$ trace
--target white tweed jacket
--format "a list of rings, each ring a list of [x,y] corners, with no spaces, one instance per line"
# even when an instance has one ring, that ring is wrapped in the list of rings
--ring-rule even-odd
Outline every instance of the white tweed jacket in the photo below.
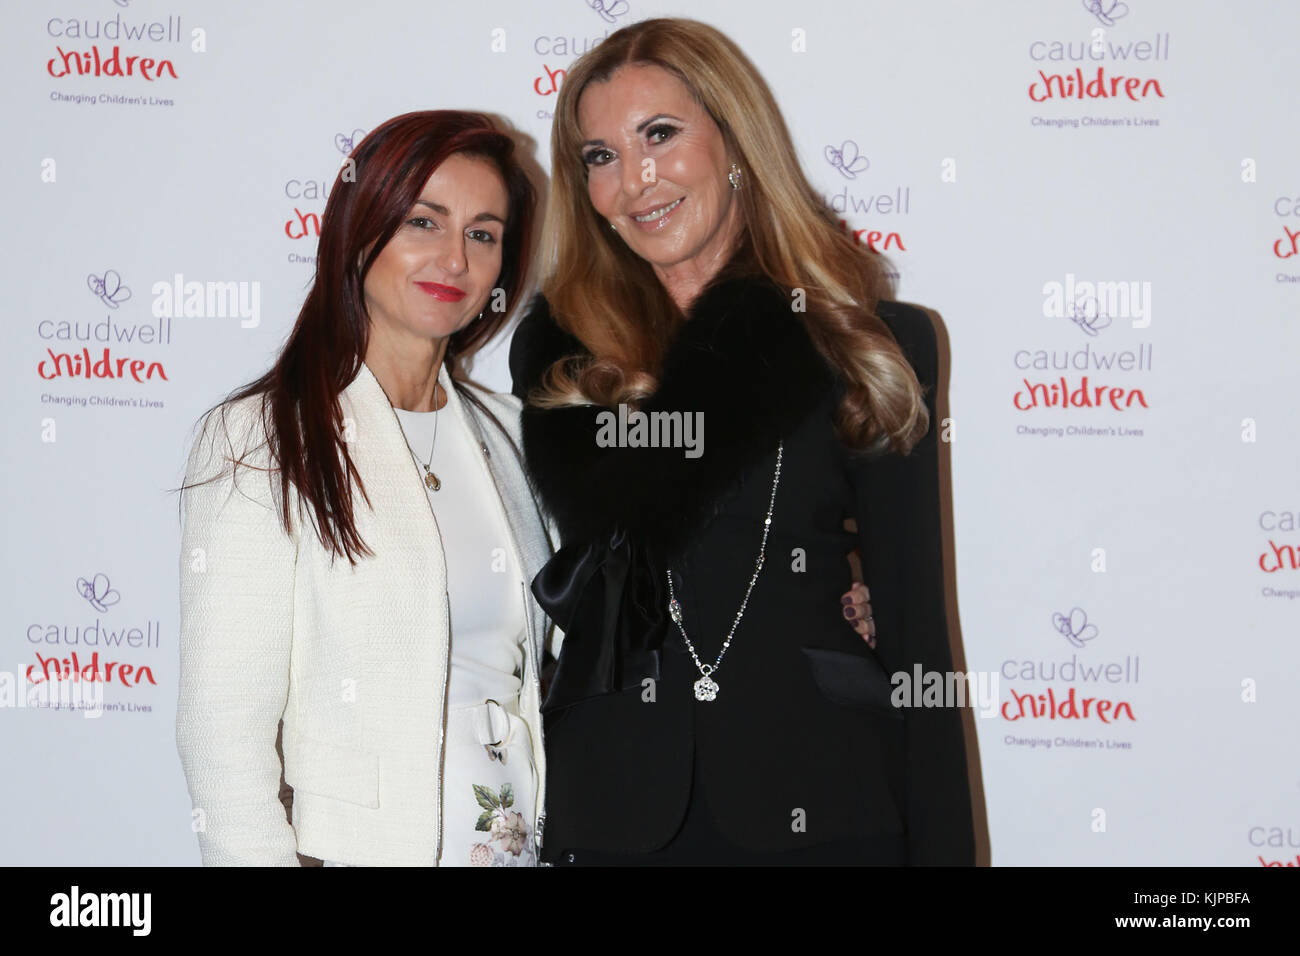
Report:
[[[175,736],[191,796],[204,865],[299,865],[296,853],[358,865],[431,865],[440,856],[442,731],[450,648],[446,561],[430,502],[390,402],[365,363],[340,397],[351,454],[373,508],[357,493],[353,512],[358,532],[375,556],[332,561],[291,496],[292,535],[285,533],[272,473],[241,468],[233,478],[225,454],[257,448],[247,461],[266,469],[269,459],[257,396],[219,408],[208,416],[188,458],[186,484],[221,472],[220,480],[184,491],[180,563],[180,672]],[[444,411],[466,422],[482,449],[480,480],[492,487],[500,499],[518,568],[529,625],[520,710],[530,729],[540,785],[534,831],[540,841],[544,820],[545,769],[538,675],[549,623],[530,594],[529,583],[553,549],[518,456],[519,401],[511,396],[475,392],[510,433],[510,438],[453,388],[445,369],[439,377],[450,399]],[[278,797],[282,767],[274,745],[282,719],[285,781],[294,788],[291,828]]]

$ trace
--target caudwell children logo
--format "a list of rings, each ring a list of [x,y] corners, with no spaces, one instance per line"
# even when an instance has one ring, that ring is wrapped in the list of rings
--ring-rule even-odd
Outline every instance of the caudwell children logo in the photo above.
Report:
[[[1272,207],[1273,213],[1280,219],[1281,234],[1274,237],[1271,244],[1272,256],[1280,265],[1298,272],[1289,272],[1277,271],[1275,278],[1275,282],[1300,284],[1300,195],[1294,196],[1281,196],[1274,200]]]
[[[1084,0],[1079,35],[1067,38],[1035,38],[1028,44],[1028,56],[1037,71],[1027,86],[1027,96],[1033,103],[1089,101],[1095,105],[1158,102],[1166,97],[1161,70],[1170,57],[1170,33],[1156,31],[1136,39],[1124,32],[1131,24],[1128,5],[1112,0]],[[1099,125],[1159,125],[1148,121],[1135,122],[1133,117],[1120,117],[1102,121]],[[1075,121],[1060,124],[1040,123],[1035,125],[1079,125]]]
[[[1282,825],[1255,825],[1248,829],[1248,841],[1259,865],[1267,867],[1300,867],[1300,826]]]
[[[55,343],[36,364],[37,376],[45,380],[69,378],[130,380],[134,382],[167,381],[168,377],[161,361],[120,354],[123,350],[144,346],[170,345],[171,339],[171,318],[159,317],[156,323],[132,323],[123,316],[124,307],[132,301],[132,292],[116,269],[108,268],[101,272],[91,271],[86,280],[86,286],[98,305],[107,309],[102,320],[77,321],[42,319],[37,322],[37,334],[43,340]],[[89,343],[78,350],[72,344],[77,342]]]
[[[1257,519],[1258,528],[1267,536],[1256,552],[1255,563],[1259,572],[1267,577],[1261,589],[1261,596],[1293,600],[1300,597],[1300,510],[1262,510]]]
[[[1126,656],[1121,660],[1099,660],[1091,654],[1098,631],[1083,608],[1075,606],[1068,612],[1054,611],[1050,616],[1052,630],[1085,654],[1071,653],[1069,659],[1009,659],[1003,662],[1000,672],[1002,678],[1011,682],[1010,699],[1001,703],[1000,716],[1020,733],[1031,727],[1055,727],[1058,721],[1078,722],[1074,726],[1093,725],[1097,727],[1115,725],[1128,726],[1138,721],[1131,695],[1139,682],[1140,662],[1137,655]],[[1060,746],[1108,749],[1131,749],[1131,742],[1116,739],[1096,740],[1081,737],[1072,739],[1057,738],[1055,743]],[[1051,747],[1054,741],[1007,736],[1006,744]]]
[[[822,157],[834,174],[832,179],[838,186],[831,192],[821,194],[826,206],[838,216],[838,227],[858,244],[877,252],[907,251],[902,228],[896,220],[910,213],[910,186],[902,184],[883,187],[867,182],[864,175],[871,167],[871,162],[854,139],[845,139],[823,145]],[[863,217],[871,221],[871,225],[857,225]]]
[[[532,41],[532,53],[544,58],[531,81],[532,94],[541,98],[544,105],[536,110],[535,116],[539,120],[553,120],[553,114],[548,107],[552,104],[567,74],[566,63],[589,51],[609,36],[612,31],[622,24],[618,22],[629,13],[631,8],[627,0],[585,0],[591,11],[607,25],[602,34],[581,36],[574,33],[555,32],[536,35]],[[494,31],[492,52],[507,52],[504,30]]]
[[[1057,345],[1014,349],[1012,359],[1017,379],[1011,391],[1012,408],[1032,419],[1060,412],[1070,412],[1073,421],[1061,420],[1057,423],[1017,422],[1017,434],[1056,437],[1079,435],[1094,437],[1142,437],[1145,431],[1131,421],[1153,406],[1149,387],[1141,381],[1153,368],[1153,346],[1148,342],[1120,343],[1122,327],[1146,331],[1152,320],[1152,282],[1132,280],[1080,280],[1070,271],[1061,282],[1053,278],[1042,286],[1041,315],[1058,323],[1052,326]],[[1117,413],[1124,419],[1102,421]]]
[[[96,614],[93,620],[67,623],[46,620],[30,623],[26,630],[26,638],[35,655],[35,662],[25,669],[28,686],[73,683],[116,685],[133,689],[146,685],[157,686],[151,665],[141,662],[141,656],[156,652],[161,645],[161,622],[153,619],[122,620],[121,595],[103,571],[92,575],[77,577],[75,585],[76,592]],[[125,705],[105,704],[103,710],[151,711],[151,705],[137,700]]]
[[[282,193],[292,204],[292,215],[281,223],[282,233],[290,240],[314,240],[319,238],[322,213],[330,192],[336,181],[346,183],[356,181],[356,167],[351,155],[368,132],[360,127],[334,133],[332,142],[338,155],[339,171],[331,177],[322,177],[317,174],[290,177],[283,182]],[[301,253],[295,248],[288,253],[287,260],[292,263],[316,265],[316,256]]]
[[[134,20],[119,13],[108,20],[70,17],[51,17],[46,22],[45,33],[55,41],[54,54],[48,58],[45,69],[48,76],[58,79],[87,76],[154,82],[179,79],[174,55],[165,48],[183,45],[185,40],[180,16],[170,16],[165,20]]]
[[[618,21],[632,10],[627,0],[586,0],[587,7],[608,26],[601,34],[580,36],[575,33],[545,33],[534,36],[531,44],[533,53],[539,56],[570,60],[588,52],[609,36],[613,29],[621,25]],[[564,74],[563,70],[552,71],[547,68],[544,74],[553,81],[548,89],[542,89],[538,81],[534,80],[534,93],[545,96],[555,95]],[[494,36],[493,52],[505,52],[507,48],[503,32]]]

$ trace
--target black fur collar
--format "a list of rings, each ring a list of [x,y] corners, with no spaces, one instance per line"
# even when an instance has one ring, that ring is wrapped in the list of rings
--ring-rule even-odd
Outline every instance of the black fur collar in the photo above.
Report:
[[[701,292],[667,353],[658,391],[640,406],[642,411],[703,412],[702,455],[689,459],[682,448],[598,447],[598,408],[593,406],[546,410],[526,406],[523,415],[523,444],[529,472],[543,504],[557,520],[564,544],[603,539],[620,529],[638,534],[652,548],[673,557],[715,512],[718,503],[749,468],[774,451],[779,437],[785,437],[824,397],[836,379],[811,342],[788,297],[765,278],[753,277],[719,280]],[[524,397],[557,357],[582,352],[580,344],[556,325],[542,296],[538,296],[516,333],[510,356],[516,393]]]

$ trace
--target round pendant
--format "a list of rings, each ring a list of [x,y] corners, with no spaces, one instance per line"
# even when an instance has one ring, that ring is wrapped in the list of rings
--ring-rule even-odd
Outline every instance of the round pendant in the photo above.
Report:
[[[702,701],[712,701],[716,699],[719,689],[719,685],[708,676],[704,676],[694,683],[694,691],[696,699]]]

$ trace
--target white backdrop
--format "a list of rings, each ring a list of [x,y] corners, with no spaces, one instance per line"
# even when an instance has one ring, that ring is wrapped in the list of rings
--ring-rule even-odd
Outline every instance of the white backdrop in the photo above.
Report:
[[[7,215],[4,447],[7,451],[0,680],[1,864],[190,864],[199,858],[173,735],[177,664],[178,486],[193,424],[204,408],[267,368],[292,324],[312,276],[313,226],[349,140],[402,111],[432,108],[483,109],[510,118],[548,164],[550,108],[565,65],[617,27],[653,15],[692,15],[722,28],[752,57],[776,93],[811,177],[859,237],[887,253],[898,272],[898,295],[941,315],[952,357],[949,413],[955,576],[966,667],[1000,675],[997,713],[972,719],[993,864],[1300,864],[1300,747],[1297,743],[1300,513],[1294,373],[1300,350],[1300,135],[1293,58],[1300,4],[1131,0],[643,3],[639,0],[317,3],[60,0],[7,8],[0,44],[9,146],[0,153]],[[257,283],[257,309],[226,316],[156,318],[154,286],[187,281]],[[102,678],[102,713],[36,706],[73,655]],[[1034,711],[1049,694],[1111,701],[1105,720]],[[486,383],[508,390],[504,339],[475,369]],[[1076,405],[1047,404],[1062,382]]]

